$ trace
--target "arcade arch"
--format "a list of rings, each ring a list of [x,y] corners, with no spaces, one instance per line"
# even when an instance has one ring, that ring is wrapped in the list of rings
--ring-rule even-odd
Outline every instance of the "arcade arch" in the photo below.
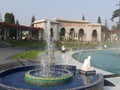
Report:
[[[78,37],[80,41],[84,41],[84,29],[80,29],[78,33]]]
[[[52,23],[51,25],[52,29],[51,30],[51,34],[52,38],[51,38],[53,41],[53,37],[55,41],[61,40],[65,40],[68,41],[66,40],[70,41],[68,40],[77,41],[83,41],[88,42],[93,41],[97,42],[95,41],[101,41],[101,24],[95,23],[94,24],[90,22],[85,20],[86,21],[73,20],[69,20],[63,19],[55,18],[52,20],[48,20]],[[47,20],[37,20],[39,21],[35,21],[34,24],[35,27],[41,27],[45,28]],[[43,37],[45,41],[45,31],[44,33],[44,37]]]
[[[97,41],[97,30],[94,29],[92,33],[92,41]]]
[[[71,28],[69,32],[69,38],[70,40],[74,40],[75,35],[75,31],[74,28]]]
[[[65,37],[66,30],[65,29],[65,28],[61,28],[60,33],[60,40],[63,40],[61,39]]]

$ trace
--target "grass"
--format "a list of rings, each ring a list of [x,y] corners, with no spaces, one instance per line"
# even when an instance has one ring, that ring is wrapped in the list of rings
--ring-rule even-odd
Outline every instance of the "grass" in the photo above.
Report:
[[[61,48],[62,44],[63,46],[64,44],[67,49],[76,48],[86,48],[87,49],[96,47],[98,44],[99,43],[95,43],[81,42],[74,42],[68,41],[70,42],[63,42],[56,45],[58,46],[55,46]],[[15,41],[11,40],[13,41],[8,41],[9,44],[13,47],[24,47],[35,46],[44,47],[45,46],[45,42],[33,41]]]
[[[70,49],[73,48],[71,49],[77,48],[82,49],[86,48],[84,49],[95,48],[98,44],[99,43],[95,43],[81,42],[64,42],[60,43],[59,47],[63,46],[61,45],[66,45],[64,46],[68,49]]]
[[[33,41],[21,40],[23,41],[19,40],[21,41],[9,40],[11,41],[6,41],[13,47],[19,47],[32,46],[37,46],[44,47],[46,45],[44,44],[46,43],[37,41]]]
[[[43,53],[43,50],[30,50],[32,51],[27,51],[20,53],[17,54],[12,57],[12,59],[16,60],[19,59],[36,59],[37,58],[39,54]]]
[[[63,46],[64,44],[66,49],[72,49],[70,48],[74,49],[73,48],[85,49],[89,49],[94,48],[99,45],[98,43],[94,43],[82,42],[76,42],[78,43],[74,42],[62,42],[58,44],[57,43],[57,47],[61,48],[62,44]],[[38,54],[43,52],[43,50],[30,50],[32,51],[28,51],[17,54],[12,57],[12,59],[16,59],[14,60],[21,59],[33,59],[37,58]],[[27,41],[12,41],[10,42],[13,46],[17,46],[15,47],[20,46],[35,46],[44,47],[45,45],[45,43],[41,42]],[[112,47],[120,47],[120,42],[116,41],[118,42],[106,42],[102,43],[102,45],[106,44],[107,46]]]
[[[120,47],[120,41],[107,41],[103,43],[105,44],[109,47],[117,48]]]

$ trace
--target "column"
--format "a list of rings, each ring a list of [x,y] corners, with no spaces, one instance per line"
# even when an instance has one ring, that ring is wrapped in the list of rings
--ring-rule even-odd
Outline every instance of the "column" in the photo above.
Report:
[[[19,37],[19,30],[17,28],[16,35],[17,33],[16,38],[18,41]]]
[[[6,40],[6,36],[7,38],[6,33],[7,28],[5,28],[4,31],[4,40]]]

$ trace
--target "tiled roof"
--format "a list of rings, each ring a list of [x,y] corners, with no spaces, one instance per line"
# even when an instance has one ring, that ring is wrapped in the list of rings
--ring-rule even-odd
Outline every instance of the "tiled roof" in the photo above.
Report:
[[[0,27],[5,28],[5,27],[17,29],[21,29],[25,30],[23,29],[28,30],[42,30],[40,28],[36,28],[28,26],[21,25],[11,24],[4,22],[0,22]]]
[[[120,33],[120,30],[106,30],[102,32],[109,33]]]

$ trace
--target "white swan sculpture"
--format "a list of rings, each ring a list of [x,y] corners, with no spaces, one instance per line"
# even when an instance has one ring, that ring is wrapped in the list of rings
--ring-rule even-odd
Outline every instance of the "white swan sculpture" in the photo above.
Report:
[[[93,70],[93,66],[92,68],[90,64],[91,58],[91,56],[88,56],[88,58],[84,60],[83,66],[82,66],[81,70],[86,71],[92,71]]]

